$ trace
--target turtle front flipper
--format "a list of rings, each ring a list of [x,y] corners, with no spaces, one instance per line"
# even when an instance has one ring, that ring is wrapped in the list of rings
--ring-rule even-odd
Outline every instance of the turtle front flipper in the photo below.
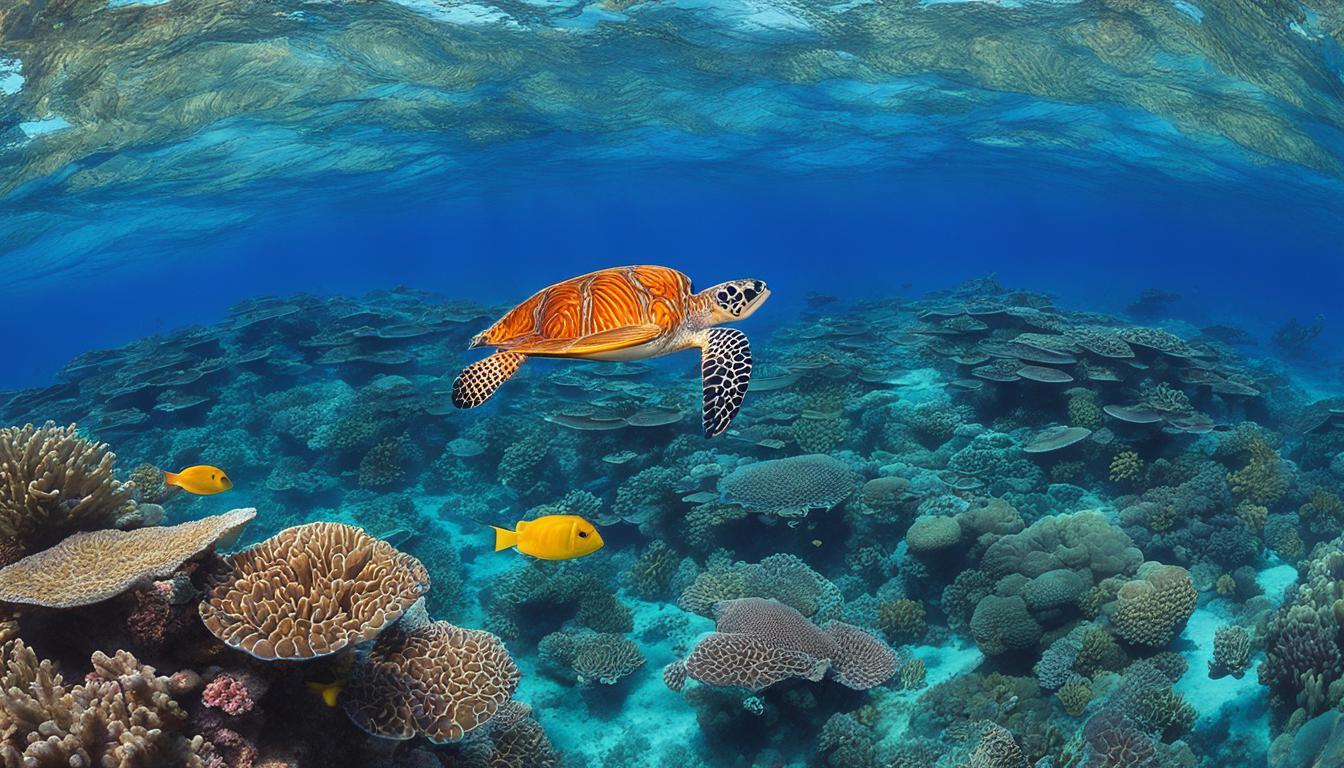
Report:
[[[479,406],[488,400],[503,383],[514,374],[525,359],[526,355],[510,351],[501,351],[468,366],[459,375],[455,381],[452,390],[452,402],[458,408],[465,409]]]
[[[702,333],[699,345],[702,349],[703,425],[705,437],[712,438],[725,432],[741,407],[748,388],[752,365],[752,357],[749,343],[745,334],[739,330],[728,328],[712,328]]]

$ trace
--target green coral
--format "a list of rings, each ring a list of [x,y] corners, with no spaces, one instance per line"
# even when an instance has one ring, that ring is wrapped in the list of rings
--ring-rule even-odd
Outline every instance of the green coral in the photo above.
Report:
[[[1120,451],[1112,460],[1109,469],[1109,480],[1116,483],[1137,481],[1140,477],[1143,469],[1143,463],[1138,453],[1131,450]]]
[[[645,600],[658,600],[665,599],[673,579],[676,575],[681,561],[667,544],[660,540],[655,540],[639,557],[623,576],[633,594]]]
[[[1266,506],[1271,506],[1284,496],[1289,486],[1289,479],[1278,454],[1262,437],[1257,436],[1249,441],[1245,451],[1247,463],[1242,469],[1229,473],[1227,479],[1234,494],[1250,502]]]
[[[1251,661],[1252,639],[1250,634],[1245,628],[1235,625],[1227,625],[1217,629],[1214,637],[1212,658],[1209,662],[1208,676],[1215,679],[1228,675],[1240,679],[1250,666]]]
[[[1112,623],[1119,637],[1132,644],[1160,647],[1165,646],[1182,628],[1195,608],[1197,597],[1189,572],[1178,566],[1150,562],[1140,568],[1137,578],[1127,582],[1119,589]]]
[[[878,628],[894,643],[921,641],[927,631],[926,612],[921,602],[907,598],[879,602],[877,622]]]
[[[912,658],[901,665],[899,672],[900,683],[903,690],[917,690],[926,686],[926,665],[920,658]]]
[[[1073,675],[1056,691],[1055,695],[1064,710],[1069,716],[1077,718],[1085,711],[1087,706],[1093,700],[1093,694],[1088,679],[1080,675]]]
[[[1067,408],[1069,421],[1073,426],[1083,427],[1094,430],[1104,427],[1105,419],[1104,413],[1094,394],[1088,390],[1081,390],[1070,397]]]

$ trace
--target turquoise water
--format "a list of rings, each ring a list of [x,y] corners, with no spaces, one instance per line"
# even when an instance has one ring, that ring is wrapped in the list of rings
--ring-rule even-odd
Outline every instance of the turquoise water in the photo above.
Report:
[[[0,727],[0,763],[8,766],[832,766],[836,768],[1161,768],[1338,766],[1343,747],[1344,345],[1336,310],[1344,275],[1344,16],[1337,4],[1221,1],[969,2],[664,0],[660,2],[112,2],[0,2],[0,318],[7,340],[0,381]],[[667,300],[689,316],[622,363],[529,356],[480,408],[454,407],[458,374],[495,351],[468,343],[534,292],[577,275],[623,264],[666,264],[695,286]],[[742,319],[711,309],[719,282],[764,280],[772,293]],[[740,411],[702,373],[701,346],[711,369],[751,381]],[[580,550],[578,530],[600,534],[602,548],[565,560]],[[706,438],[704,405],[732,425]],[[517,549],[492,533],[522,523]]]

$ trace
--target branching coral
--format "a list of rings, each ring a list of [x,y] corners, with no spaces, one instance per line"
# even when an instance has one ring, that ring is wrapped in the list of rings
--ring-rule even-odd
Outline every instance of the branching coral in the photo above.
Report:
[[[1111,462],[1109,469],[1109,480],[1116,483],[1137,481],[1141,475],[1143,468],[1142,460],[1137,452],[1130,450],[1118,452]]]
[[[210,750],[200,736],[186,736],[187,714],[170,693],[170,678],[157,676],[153,667],[145,666],[124,650],[110,657],[98,652],[92,657],[93,671],[80,686],[67,687],[50,661],[39,661],[32,650],[18,640],[6,644],[0,654],[0,754],[6,766],[44,768],[48,766],[103,766],[107,768],[137,768],[156,765],[202,768]]]
[[[1246,448],[1247,462],[1243,468],[1228,474],[1227,479],[1232,491],[1240,497],[1253,503],[1271,507],[1287,492],[1289,485],[1289,478],[1283,467],[1283,463],[1277,452],[1262,438],[1257,436],[1250,441]]]
[[[117,481],[113,472],[116,457],[105,444],[92,442],[78,435],[75,426],[61,427],[48,423],[39,429],[31,425],[0,429],[0,550],[25,554],[40,550],[58,542],[70,533],[110,527],[132,502],[134,485]]]

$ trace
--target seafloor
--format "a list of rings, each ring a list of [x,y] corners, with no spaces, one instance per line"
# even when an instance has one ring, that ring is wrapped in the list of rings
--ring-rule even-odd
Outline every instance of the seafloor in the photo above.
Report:
[[[484,409],[454,412],[446,397],[467,341],[499,311],[399,289],[356,298],[273,297],[240,304],[227,320],[77,357],[48,388],[12,394],[0,409],[0,423],[39,425],[0,431],[0,563],[0,706],[0,757],[7,768],[65,766],[815,766],[928,768],[1335,767],[1344,755],[1344,550],[1344,402],[1301,384],[1288,358],[1308,350],[1309,327],[1262,344],[1241,330],[1061,309],[1047,295],[1006,289],[990,278],[917,300],[846,302],[815,295],[796,322],[754,339],[757,365],[751,393],[730,434],[708,442],[697,431],[699,389],[690,355],[654,364],[530,364]],[[493,549],[487,527],[555,512],[578,513],[600,526],[608,546],[580,560],[552,564]],[[203,463],[227,469],[235,488],[215,497],[170,493],[157,469]]]

